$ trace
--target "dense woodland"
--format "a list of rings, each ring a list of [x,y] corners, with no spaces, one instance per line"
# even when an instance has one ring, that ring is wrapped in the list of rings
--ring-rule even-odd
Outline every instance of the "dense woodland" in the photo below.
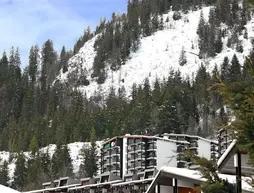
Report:
[[[219,77],[227,83],[241,81],[253,81],[248,72],[248,63],[240,64],[236,55],[221,62],[221,69],[215,66],[212,73],[208,73],[205,61],[200,67],[196,76],[182,79],[180,71],[168,71],[168,77],[161,82],[157,81],[151,85],[147,78],[142,85],[133,85],[131,96],[126,96],[124,87],[118,90],[111,88],[109,96],[101,103],[103,96],[98,95],[88,98],[78,91],[72,84],[53,82],[60,71],[68,72],[68,59],[79,51],[84,44],[95,35],[100,35],[95,44],[97,53],[93,66],[93,75],[99,84],[103,84],[106,77],[105,66],[108,62],[112,70],[118,70],[128,59],[130,52],[138,50],[140,37],[149,36],[153,33],[163,29],[164,22],[162,15],[172,9],[174,13],[174,20],[181,19],[182,14],[191,11],[196,10],[208,5],[214,5],[210,12],[209,21],[205,21],[201,12],[199,25],[197,31],[199,38],[200,58],[213,57],[222,51],[222,37],[229,36],[227,44],[228,48],[235,48],[238,52],[242,52],[243,48],[238,36],[243,35],[247,39],[248,35],[244,26],[250,18],[251,12],[244,2],[240,7],[240,0],[141,0],[133,0],[128,2],[128,12],[120,16],[113,13],[110,21],[102,20],[94,32],[87,28],[74,46],[73,50],[67,51],[64,46],[59,54],[55,51],[53,41],[47,40],[41,48],[37,45],[31,46],[28,66],[22,71],[21,66],[19,49],[12,47],[10,53],[3,52],[0,62],[0,150],[15,152],[10,160],[17,159],[17,166],[12,186],[20,190],[38,188],[42,182],[54,179],[63,175],[73,175],[70,157],[66,144],[77,141],[92,141],[99,140],[117,135],[132,134],[146,134],[151,135],[163,133],[183,133],[196,134],[206,137],[213,137],[217,129],[228,123],[231,114],[224,106],[223,98],[211,87],[217,82]],[[85,159],[79,175],[84,176],[93,176],[96,167],[93,160]],[[57,151],[50,160],[48,153],[38,153],[38,149],[52,143],[57,145]],[[4,162],[1,167],[0,178],[0,183],[4,184],[8,181],[7,168],[8,163]],[[83,154],[94,158],[96,153],[94,142],[89,151],[84,150]],[[185,65],[187,61],[183,47],[179,60],[179,65]],[[31,151],[31,161],[26,160],[22,151]],[[251,54],[254,59],[254,40]],[[75,82],[79,84],[84,84],[84,82]],[[224,27],[220,27],[223,22]]]

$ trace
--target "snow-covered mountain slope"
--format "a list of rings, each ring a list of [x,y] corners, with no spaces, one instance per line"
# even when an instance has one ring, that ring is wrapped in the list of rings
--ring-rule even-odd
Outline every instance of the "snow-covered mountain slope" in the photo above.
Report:
[[[81,150],[83,147],[87,148],[91,145],[90,142],[74,142],[76,143],[72,143],[68,144],[69,153],[72,160],[73,169],[75,174],[78,173],[80,165],[82,161],[83,157],[81,154]],[[52,157],[55,151],[56,147],[55,143],[41,149],[40,150],[40,151],[45,153],[48,152],[50,157]],[[16,165],[15,166],[16,159],[12,159],[8,166],[9,172],[9,176],[12,182],[14,175],[14,173]],[[11,153],[3,151],[1,152],[0,150],[0,165],[5,161],[9,161],[11,156]],[[97,150],[97,154],[100,155],[100,149],[102,145],[103,141],[97,141],[96,144],[98,148]],[[24,152],[25,157],[28,159],[30,158],[30,153],[28,152]],[[1,190],[0,192],[1,193],[3,192]],[[0,186],[0,191],[1,189],[1,187]]]
[[[6,187],[2,185],[0,185],[0,192],[3,193],[21,193],[13,189]]]
[[[223,51],[214,58],[198,59],[200,58],[194,54],[199,54],[197,28],[199,22],[201,10],[191,12],[187,14],[182,14],[182,19],[176,21],[172,19],[173,12],[164,15],[164,22],[168,17],[169,21],[165,23],[164,30],[159,31],[148,37],[141,38],[139,51],[130,54],[130,58],[120,70],[112,72],[108,66],[106,71],[107,78],[104,84],[98,85],[95,80],[91,78],[93,62],[96,53],[94,50],[93,45],[97,37],[95,37],[86,43],[79,53],[72,57],[69,61],[69,68],[67,72],[63,74],[61,70],[61,74],[56,78],[62,82],[67,82],[69,74],[74,73],[76,76],[85,75],[90,83],[88,86],[79,86],[78,89],[86,93],[87,97],[93,96],[96,92],[105,96],[109,93],[110,87],[113,86],[116,90],[123,86],[125,87],[127,96],[129,96],[133,83],[142,84],[146,78],[149,78],[150,83],[153,83],[157,77],[162,80],[163,78],[168,76],[170,69],[178,70],[178,68],[184,77],[191,76],[196,73],[201,63],[204,63],[209,71],[211,71],[216,63],[219,68],[224,58],[227,55],[231,61],[233,55],[236,54],[241,64],[244,60],[245,56],[247,56],[251,48],[251,44],[250,39],[254,37],[254,17],[246,26],[248,33],[248,40],[244,39],[243,35],[239,37],[243,42],[244,53],[238,53],[234,50],[226,46],[228,37],[223,38]],[[179,66],[179,57],[183,46],[185,48],[188,63],[184,66]],[[210,7],[203,7],[204,19],[208,20]]]

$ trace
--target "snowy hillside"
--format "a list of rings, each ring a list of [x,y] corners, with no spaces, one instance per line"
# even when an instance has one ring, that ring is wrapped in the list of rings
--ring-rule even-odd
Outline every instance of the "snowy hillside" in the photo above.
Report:
[[[89,147],[91,143],[87,142],[74,142],[76,143],[72,143],[68,144],[69,151],[72,161],[74,172],[75,173],[77,173],[79,171],[79,167],[82,161],[83,157],[80,153],[80,151],[82,148],[83,147]],[[45,153],[48,152],[50,156],[51,157],[52,157],[55,151],[56,147],[56,145],[52,144],[40,150],[40,151]],[[9,167],[9,175],[12,180],[14,174],[15,168],[15,164],[16,160],[14,158],[9,164],[8,169]],[[3,151],[1,152],[0,150],[0,164],[2,164],[1,162],[9,160],[11,155],[9,154],[11,153]],[[97,141],[96,143],[98,148],[98,152],[97,150],[98,155],[100,155],[100,150],[102,143],[102,141]],[[26,152],[24,153],[27,159],[29,159],[29,152]],[[1,186],[0,189],[1,191]]]
[[[139,84],[143,83],[145,78],[149,78],[150,83],[153,83],[157,77],[162,80],[163,78],[168,76],[170,70],[180,70],[180,71],[184,77],[191,76],[196,73],[201,63],[204,63],[209,71],[211,71],[216,63],[219,68],[224,58],[227,55],[231,61],[233,55],[236,54],[240,62],[242,63],[249,52],[251,47],[250,39],[254,37],[254,17],[246,26],[249,38],[248,40],[244,39],[243,35],[238,38],[242,40],[244,49],[243,53],[239,53],[226,46],[228,37],[223,38],[223,48],[222,52],[213,58],[200,59],[196,54],[199,54],[197,28],[199,21],[201,10],[191,12],[187,14],[182,14],[182,19],[177,21],[173,20],[173,12],[164,15],[164,22],[168,17],[169,21],[165,23],[164,30],[156,32],[152,36],[141,38],[139,51],[130,54],[130,58],[120,70],[116,71],[111,71],[109,67],[107,67],[107,78],[104,84],[98,85],[95,80],[91,78],[93,61],[96,54],[94,50],[93,45],[97,37],[95,37],[86,43],[79,53],[72,57],[69,61],[69,67],[66,73],[62,73],[56,78],[62,82],[68,82],[68,75],[75,72],[76,76],[85,75],[90,83],[88,86],[80,86],[77,88],[87,94],[87,97],[93,96],[96,92],[105,95],[109,94],[109,89],[112,85],[116,90],[124,86],[128,97],[130,93],[133,83]],[[184,66],[179,66],[179,57],[183,46],[185,49],[188,63]],[[203,11],[205,19],[208,20],[208,18],[210,7],[204,7]]]

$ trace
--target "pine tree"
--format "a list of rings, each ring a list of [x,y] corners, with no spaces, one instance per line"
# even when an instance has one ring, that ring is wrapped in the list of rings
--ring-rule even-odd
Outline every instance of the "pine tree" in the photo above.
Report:
[[[97,173],[98,166],[97,165],[97,149],[95,139],[96,135],[94,127],[93,129],[92,127],[90,139],[91,145],[88,149],[85,147],[83,147],[82,152],[83,158],[84,156],[82,163],[80,167],[80,173],[84,175],[83,177],[88,177],[93,178]]]
[[[18,158],[17,156],[16,167],[14,173],[14,179],[13,184],[12,184],[14,188],[18,190],[23,191],[23,189],[27,182],[26,180],[27,178],[27,165],[24,154],[23,153],[19,153]]]
[[[180,121],[178,116],[177,107],[177,103],[176,101],[171,99],[167,99],[162,105],[159,110],[159,122],[157,128],[159,129],[158,132],[159,133],[181,133],[180,128]]]
[[[30,50],[29,59],[29,63],[28,67],[29,75],[33,83],[36,81],[36,77],[38,65],[39,49],[37,45],[33,46],[32,46]]]
[[[152,31],[155,32],[159,29],[159,25],[160,25],[158,20],[158,16],[159,15],[155,14],[152,19]]]
[[[182,47],[182,48],[179,60],[179,65],[181,66],[185,66],[183,65],[187,64],[186,52],[185,51],[184,47]]]
[[[64,46],[63,46],[61,51],[60,58],[60,69],[62,66],[63,70],[63,74],[64,73],[68,71],[68,57]]]
[[[0,184],[4,185],[5,186],[9,186],[9,179],[10,181],[9,174],[8,163],[9,162],[5,161],[4,160],[3,165],[0,166]]]
[[[29,145],[29,151],[31,151],[32,155],[36,155],[35,154],[38,150],[38,142],[36,137],[34,136],[33,136]]]
[[[234,54],[233,58],[232,59],[231,64],[232,64],[230,68],[230,80],[234,82],[237,81],[239,81],[241,76],[241,67],[238,59],[236,55]]]
[[[219,32],[216,39],[215,43],[214,47],[215,45],[215,53],[221,53],[221,52],[223,48],[222,35],[220,30]]]
[[[9,75],[8,72],[8,68],[9,62],[5,51],[4,50],[0,63],[0,83],[3,84],[7,82],[8,80]]]
[[[73,170],[72,161],[69,154],[69,150],[67,146],[68,145],[63,145],[62,147],[58,145],[54,154],[52,158],[52,165],[53,171],[55,178],[58,178],[62,176],[66,176],[73,177]]]
[[[230,66],[228,57],[225,57],[221,68],[221,76],[224,81],[228,81],[230,77]]]

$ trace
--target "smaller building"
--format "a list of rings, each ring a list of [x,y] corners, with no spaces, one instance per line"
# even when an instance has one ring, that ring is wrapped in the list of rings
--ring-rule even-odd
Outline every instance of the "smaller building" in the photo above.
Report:
[[[80,180],[76,180],[68,177],[63,177],[57,180],[54,180],[53,183],[50,182],[46,182],[42,184],[43,189],[30,191],[24,192],[25,193],[67,193],[69,188],[74,187],[81,186]]]
[[[147,190],[146,193],[200,193],[202,184],[207,180],[203,178],[202,178],[199,172],[199,171],[182,168],[168,167],[166,166],[161,168],[161,169],[156,176]],[[248,178],[243,178],[242,181],[243,186],[242,191],[244,193],[249,193],[253,192],[253,188],[246,182],[250,179]],[[220,178],[226,180],[230,183],[234,184],[236,183],[236,179],[234,175],[230,175],[220,174],[219,175]]]

